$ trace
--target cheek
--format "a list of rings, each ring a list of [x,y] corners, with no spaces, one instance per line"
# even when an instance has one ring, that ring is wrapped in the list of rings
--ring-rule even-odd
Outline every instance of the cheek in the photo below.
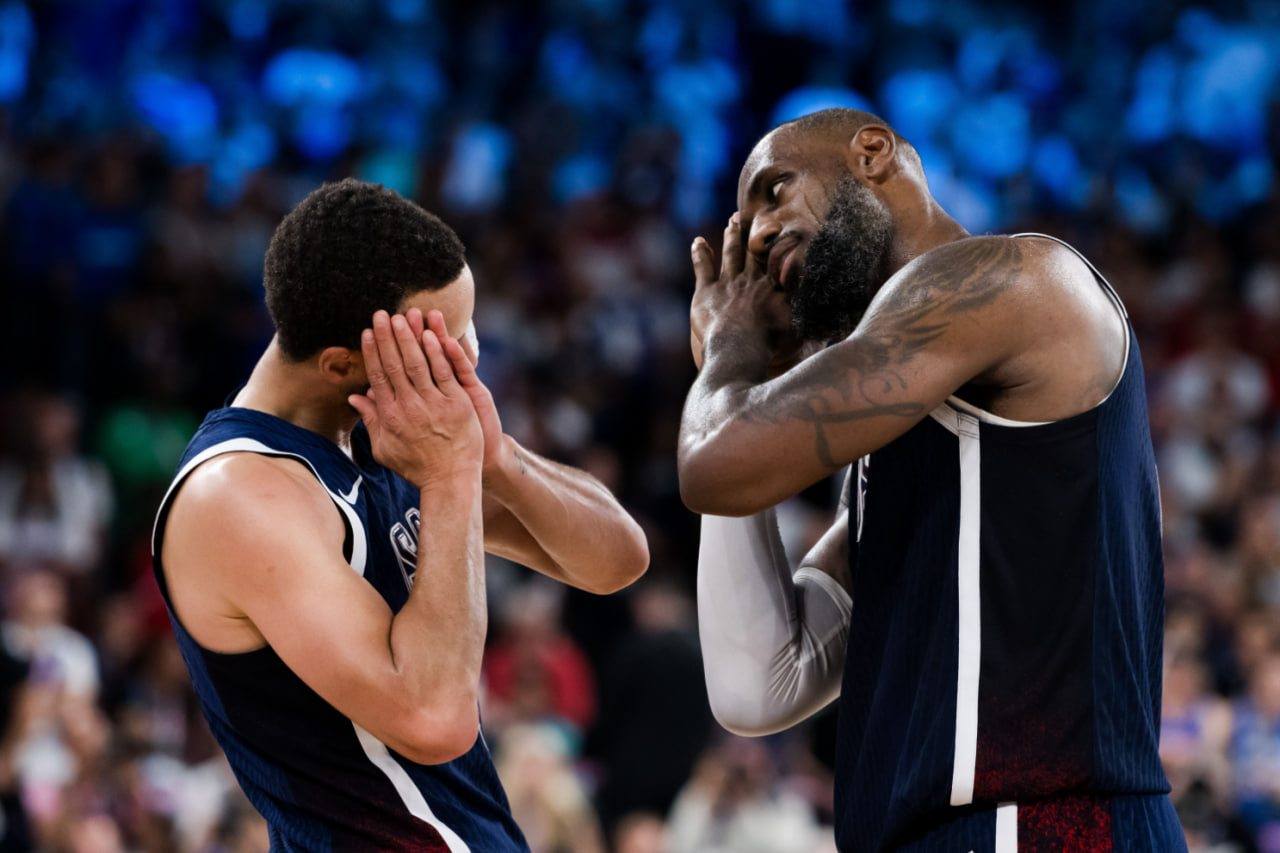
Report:
[[[799,196],[796,201],[796,209],[794,218],[802,222],[805,229],[811,233],[817,230],[824,222],[831,206],[829,197],[810,192]]]

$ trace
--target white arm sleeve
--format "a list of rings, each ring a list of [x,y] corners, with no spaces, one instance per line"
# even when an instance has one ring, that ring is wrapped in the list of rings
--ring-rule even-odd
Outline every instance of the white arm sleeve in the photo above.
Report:
[[[789,728],[827,705],[839,695],[852,609],[852,598],[833,577],[817,569],[805,566],[792,575],[778,530],[774,509],[744,518],[702,516],[697,583],[699,629],[708,693],[713,714],[723,727],[739,735],[760,736]]]

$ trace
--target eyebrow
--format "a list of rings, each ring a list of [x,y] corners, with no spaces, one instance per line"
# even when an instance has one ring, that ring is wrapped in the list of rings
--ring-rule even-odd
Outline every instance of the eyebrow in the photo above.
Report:
[[[775,175],[780,172],[779,168],[774,164],[770,164],[757,169],[748,184],[744,199],[749,199],[760,194],[762,190],[762,186]]]

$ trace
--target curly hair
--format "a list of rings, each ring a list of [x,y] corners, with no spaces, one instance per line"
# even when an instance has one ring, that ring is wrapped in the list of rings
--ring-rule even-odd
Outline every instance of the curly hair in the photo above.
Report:
[[[437,290],[455,281],[465,265],[464,246],[453,230],[441,220],[389,188],[349,178],[340,182],[324,184],[306,197],[279,223],[265,257],[264,280],[267,307],[273,320],[281,350],[290,361],[303,361],[328,346],[359,347],[360,335],[378,309],[395,312],[406,297],[427,290]]]

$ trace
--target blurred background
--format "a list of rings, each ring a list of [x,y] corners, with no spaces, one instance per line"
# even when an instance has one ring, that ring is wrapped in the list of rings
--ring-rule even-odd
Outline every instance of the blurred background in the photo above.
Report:
[[[707,712],[692,600],[698,522],[679,502],[673,457],[680,406],[694,372],[688,352],[689,242],[698,233],[718,243],[744,155],[770,125],[828,105],[879,111],[920,149],[935,196],[972,233],[1039,229],[1072,241],[1109,276],[1127,303],[1143,349],[1162,486],[1168,598],[1162,752],[1193,851],[1280,851],[1280,214],[1274,169],[1280,146],[1280,4],[1274,0],[967,2],[963,0],[696,0],[0,0],[0,631],[0,849],[79,853],[253,853],[266,850],[265,825],[245,803],[198,714],[148,566],[152,513],[197,422],[241,383],[272,333],[261,290],[262,253],[279,218],[320,182],[350,175],[387,184],[443,216],[463,236],[477,280],[482,369],[510,432],[529,448],[593,471],[646,525],[654,558],[647,578],[605,599],[559,589],[496,559],[490,566],[491,634],[486,666],[485,727],[515,811],[535,853],[814,853],[831,850],[831,717],[754,742],[725,736]],[[784,506],[784,531],[794,557],[829,523],[835,490],[823,483]]]

